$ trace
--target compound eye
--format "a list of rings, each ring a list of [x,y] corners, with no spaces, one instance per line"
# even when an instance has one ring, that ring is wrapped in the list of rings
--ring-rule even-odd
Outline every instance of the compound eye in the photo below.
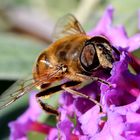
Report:
[[[81,64],[85,71],[86,70],[88,72],[89,72],[96,67],[97,67],[97,66],[99,62],[97,56],[96,51],[93,45],[94,44],[89,44],[85,46],[84,46],[81,52],[80,59]]]

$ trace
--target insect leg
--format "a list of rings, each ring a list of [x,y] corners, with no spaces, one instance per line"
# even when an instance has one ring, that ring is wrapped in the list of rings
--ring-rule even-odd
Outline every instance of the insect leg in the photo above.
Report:
[[[37,101],[43,110],[49,113],[54,115],[59,116],[59,115],[58,111],[49,105],[45,103],[43,103],[36,95]],[[37,93],[37,95],[38,95],[38,94]]]
[[[107,85],[110,87],[112,87],[112,85],[108,82],[98,77],[89,76],[81,74],[77,74],[79,73],[76,74],[86,80],[97,81],[98,81]]]
[[[101,108],[102,106],[100,103],[89,96],[80,92],[76,91],[72,89],[70,88],[72,87],[67,87],[64,85],[63,84],[62,89],[63,89],[68,92],[75,95],[78,95],[87,99],[100,106]]]
[[[107,85],[110,87],[112,87],[112,85],[108,82],[98,77],[91,77],[91,80],[96,81],[98,81]]]
[[[64,85],[69,87],[73,86],[72,87],[77,85],[81,82],[69,81],[71,82],[67,82],[63,84],[59,85],[46,89],[42,91],[37,94],[36,93],[36,98],[38,102],[42,109],[49,113],[59,116],[59,112],[55,109],[49,105],[45,103],[44,104],[42,100],[41,99],[41,98],[44,99],[42,98],[46,99],[50,97],[50,95],[55,94],[55,93],[63,90],[62,87]]]

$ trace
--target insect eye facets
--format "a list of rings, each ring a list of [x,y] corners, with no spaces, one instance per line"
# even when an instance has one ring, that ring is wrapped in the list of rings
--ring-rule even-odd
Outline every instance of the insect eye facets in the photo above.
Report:
[[[99,62],[97,56],[96,51],[93,45],[94,44],[89,44],[85,46],[84,46],[82,51],[81,52],[80,58],[80,62],[82,66],[84,69],[84,70],[88,71],[88,72],[92,70],[97,66]]]
[[[88,45],[84,47],[81,54],[81,60],[82,64],[86,66],[87,67],[92,64],[92,60],[94,59],[94,55],[95,51],[93,47],[91,46],[93,45]]]

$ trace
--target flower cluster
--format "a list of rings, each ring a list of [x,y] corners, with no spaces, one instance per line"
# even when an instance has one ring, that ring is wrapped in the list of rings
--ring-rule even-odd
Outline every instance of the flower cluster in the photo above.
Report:
[[[65,91],[60,98],[60,103],[59,112],[61,113],[61,117],[59,121],[55,127],[51,127],[41,123],[37,122],[37,118],[41,113],[41,111],[35,102],[35,98],[31,97],[30,108],[19,118],[15,121],[10,123],[9,125],[11,129],[11,134],[10,136],[11,140],[22,139],[27,140],[27,134],[30,130],[41,132],[49,136],[45,139],[53,140],[57,139],[68,140],[128,140],[136,140],[140,139],[140,80],[140,60],[131,55],[130,52],[135,50],[140,47],[140,34],[137,34],[129,38],[127,35],[123,26],[112,26],[112,19],[113,11],[112,7],[108,7],[103,16],[96,27],[87,34],[93,36],[98,35],[102,35],[108,38],[112,45],[121,51],[120,60],[115,62],[109,76],[105,79],[114,86],[110,87],[104,84],[100,84],[99,82],[94,82],[78,90],[80,92],[84,93],[98,101],[103,106],[101,107],[82,97],[77,96],[75,97]],[[128,66],[130,64],[137,73],[133,74],[129,71]]]

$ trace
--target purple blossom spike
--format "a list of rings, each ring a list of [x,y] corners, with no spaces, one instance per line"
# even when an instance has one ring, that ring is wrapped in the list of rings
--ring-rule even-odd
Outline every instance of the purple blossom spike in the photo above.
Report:
[[[37,121],[38,118],[42,111],[37,102],[36,101],[35,97],[35,93],[32,93],[30,99],[30,105],[29,107],[23,115],[22,115],[15,121],[10,122],[9,125],[11,132],[10,136],[10,140],[25,140],[29,139],[27,137],[28,132],[33,131],[39,132],[45,134],[49,134],[53,129],[53,128]]]
[[[139,140],[140,138],[140,59],[132,55],[131,52],[140,48],[140,34],[138,33],[132,37],[128,37],[124,27],[122,26],[116,26],[112,25],[113,15],[113,7],[108,7],[103,16],[99,22],[96,27],[86,34],[91,36],[100,35],[105,37],[111,42],[112,46],[119,50],[120,52],[119,60],[113,63],[113,67],[111,71],[106,73],[98,72],[98,76],[101,77],[108,82],[114,86],[110,87],[102,83],[97,82],[93,82],[79,89],[76,90],[87,95],[99,102],[101,105],[100,107],[94,103],[82,97],[78,96],[73,96],[65,91],[59,99],[60,105],[58,109],[61,114],[60,118],[55,127],[51,127],[36,121],[41,112],[41,110],[36,103],[33,96],[31,96],[30,105],[29,109],[20,117],[15,121],[9,124],[11,131],[10,140],[20,139],[27,139],[27,133],[32,130],[42,133],[47,135],[47,140],[55,140],[59,139],[66,140]],[[128,69],[130,64],[136,73],[134,74]]]

